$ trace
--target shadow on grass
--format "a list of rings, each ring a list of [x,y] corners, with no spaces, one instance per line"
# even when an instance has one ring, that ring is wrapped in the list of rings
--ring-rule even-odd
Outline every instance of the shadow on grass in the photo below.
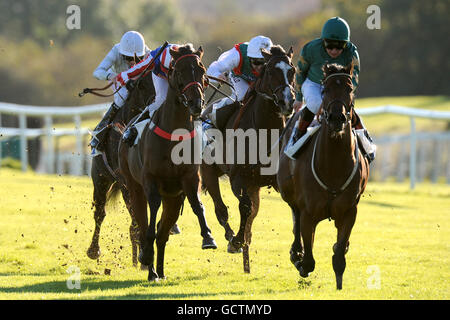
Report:
[[[147,288],[151,290],[152,287],[168,287],[176,285],[167,280],[158,282],[148,282],[145,280],[130,280],[120,281],[116,280],[98,281],[90,281],[82,280],[81,282],[80,289],[68,289],[67,285],[65,281],[52,281],[22,286],[6,288],[0,288],[0,293],[35,293],[46,294],[53,293],[57,294],[68,293],[72,293],[75,295],[81,294],[82,295],[74,298],[78,299],[83,299],[82,293],[90,291],[100,291],[99,293],[95,294],[95,297],[87,297],[87,299],[104,299],[108,300],[113,299],[177,299],[199,297],[211,297],[222,295],[224,294],[220,292],[214,293],[207,293],[203,292],[195,293],[163,293],[165,292],[154,293],[150,292],[146,293],[133,293],[124,295],[120,295],[115,296],[109,291],[107,295],[103,295],[101,291],[108,290],[119,290],[134,287],[139,287],[143,289]],[[228,293],[239,295],[245,294],[245,292],[230,292]]]
[[[400,205],[397,205],[390,203],[381,202],[369,200],[364,202],[365,205],[371,205],[381,207],[396,209],[409,209],[412,207]]]

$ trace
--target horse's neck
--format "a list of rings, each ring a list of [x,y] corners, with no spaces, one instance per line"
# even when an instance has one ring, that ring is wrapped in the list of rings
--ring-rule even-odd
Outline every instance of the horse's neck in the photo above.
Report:
[[[355,139],[351,130],[351,126],[349,124],[344,130],[344,132],[341,138],[331,138],[328,133],[326,125],[323,125],[317,138],[318,139],[317,143],[314,166],[316,167],[318,172],[322,172],[323,176],[334,177],[338,180],[337,183],[341,182],[343,176],[348,176],[349,172],[351,171],[356,160],[354,151],[355,147]],[[336,174],[337,171],[341,174]]]
[[[160,126],[164,126],[164,130],[168,131],[172,131],[176,129],[183,128],[190,128],[190,120],[189,111],[187,107],[182,106],[175,91],[169,87],[165,103],[161,107],[159,121],[158,121]]]

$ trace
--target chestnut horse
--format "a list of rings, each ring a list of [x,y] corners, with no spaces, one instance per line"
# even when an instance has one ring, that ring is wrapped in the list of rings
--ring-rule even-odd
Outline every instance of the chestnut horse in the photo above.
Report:
[[[201,166],[202,188],[208,191],[214,202],[216,217],[225,230],[225,238],[229,241],[228,252],[235,253],[243,251],[243,258],[244,272],[250,273],[249,252],[249,246],[251,242],[251,226],[258,212],[260,199],[259,192],[261,187],[272,186],[277,190],[276,173],[276,165],[273,173],[265,174],[261,171],[266,165],[258,158],[254,165],[249,160],[253,155],[249,151],[260,153],[258,144],[258,152],[248,139],[245,139],[245,150],[234,150],[234,162],[221,164],[217,163],[208,164],[204,161]],[[292,46],[287,54],[281,46],[273,46],[270,53],[266,51],[262,52],[265,59],[265,64],[261,73],[255,83],[254,88],[247,91],[246,103],[231,116],[222,132],[229,129],[243,132],[243,130],[255,129],[259,141],[262,128],[269,132],[266,137],[270,136],[273,130],[282,130],[284,126],[284,117],[292,114],[292,106],[294,99],[293,87],[295,68],[292,62],[293,51]],[[228,222],[228,210],[221,197],[219,182],[219,177],[228,174],[233,194],[239,199],[240,223],[239,231],[236,237]],[[265,153],[270,155],[272,147],[270,141],[265,141]],[[236,158],[245,153],[245,163],[239,163]],[[222,148],[223,159],[227,158],[226,153],[228,148]],[[278,144],[275,152],[279,152]],[[206,109],[204,115],[210,110]]]
[[[90,246],[87,252],[88,257],[95,260],[99,258],[100,254],[99,240],[101,225],[106,215],[105,206],[108,201],[120,190],[124,201],[127,206],[129,205],[129,197],[128,192],[119,181],[118,158],[118,145],[122,135],[119,128],[124,127],[132,118],[138,114],[153,100],[155,93],[151,73],[149,73],[140,79],[137,86],[129,95],[125,103],[115,116],[112,122],[112,128],[105,139],[105,148],[103,154],[96,156],[92,159],[91,176],[94,188],[92,206],[94,209],[95,228]],[[131,211],[129,210],[131,218],[130,235],[132,246],[132,257],[133,265],[137,266],[138,231],[136,222]]]
[[[193,120],[198,119],[204,103],[205,68],[201,62],[203,51],[201,47],[195,52],[190,44],[176,48],[172,47],[170,53],[173,59],[168,75],[169,87],[166,100],[162,106],[156,111],[149,125],[145,128],[137,145],[130,147],[124,143],[120,142],[119,147],[119,165],[130,195],[130,203],[140,230],[140,243],[141,251],[138,260],[143,264],[149,266],[148,280],[153,281],[164,277],[164,252],[170,229],[176,222],[179,216],[182,205],[186,196],[199,221],[203,242],[202,249],[217,248],[205,218],[204,209],[199,197],[199,165],[193,162],[177,164],[173,161],[172,150],[182,139],[190,139],[193,145],[196,133]],[[163,209],[156,233],[156,217],[160,201],[160,195],[162,199]],[[154,261],[154,245],[155,239],[157,248],[157,261],[156,272],[153,265]],[[189,133],[185,135],[171,134],[178,129],[186,129]],[[148,225],[147,208],[147,202],[150,207],[150,222]]]
[[[369,174],[369,165],[367,160],[359,151],[357,138],[352,130],[351,120],[354,115],[354,101],[352,79],[353,64],[344,67],[334,64],[324,66],[324,94],[321,109],[321,126],[317,133],[304,145],[297,159],[293,161],[283,153],[280,158],[279,169],[277,178],[282,198],[288,203],[292,211],[294,240],[290,250],[290,258],[302,277],[306,277],[315,269],[315,262],[312,251],[313,247],[315,230],[318,223],[327,218],[335,220],[335,226],[337,230],[337,241],[333,247],[332,263],[336,278],[336,285],[338,290],[342,289],[342,279],[346,264],[345,255],[349,247],[349,237],[356,218],[358,202],[366,186]],[[287,143],[299,112],[287,127],[283,142],[283,150]]]

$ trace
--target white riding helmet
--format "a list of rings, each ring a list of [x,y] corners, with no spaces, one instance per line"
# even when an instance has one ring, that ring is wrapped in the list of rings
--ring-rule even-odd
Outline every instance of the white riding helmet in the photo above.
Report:
[[[249,41],[247,52],[247,56],[251,58],[255,58],[259,59],[263,58],[263,56],[261,52],[261,49],[265,49],[269,52],[273,44],[272,43],[271,39],[267,37],[259,35],[253,38]]]
[[[146,47],[145,43],[144,38],[139,32],[135,31],[128,31],[122,36],[119,47],[119,52],[123,55],[127,56],[132,57],[136,54],[137,58],[145,55],[145,47]]]

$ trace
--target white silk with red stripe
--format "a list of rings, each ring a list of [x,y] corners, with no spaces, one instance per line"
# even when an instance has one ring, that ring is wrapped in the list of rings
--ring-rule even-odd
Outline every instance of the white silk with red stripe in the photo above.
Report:
[[[121,85],[125,85],[129,79],[132,79],[138,76],[145,71],[153,71],[155,66],[159,61],[162,72],[166,73],[170,65],[172,58],[170,54],[170,48],[178,46],[176,45],[168,45],[167,47],[158,58],[156,61],[152,61],[154,56],[148,53],[142,61],[133,67],[126,71],[120,73],[117,77],[117,79]]]

